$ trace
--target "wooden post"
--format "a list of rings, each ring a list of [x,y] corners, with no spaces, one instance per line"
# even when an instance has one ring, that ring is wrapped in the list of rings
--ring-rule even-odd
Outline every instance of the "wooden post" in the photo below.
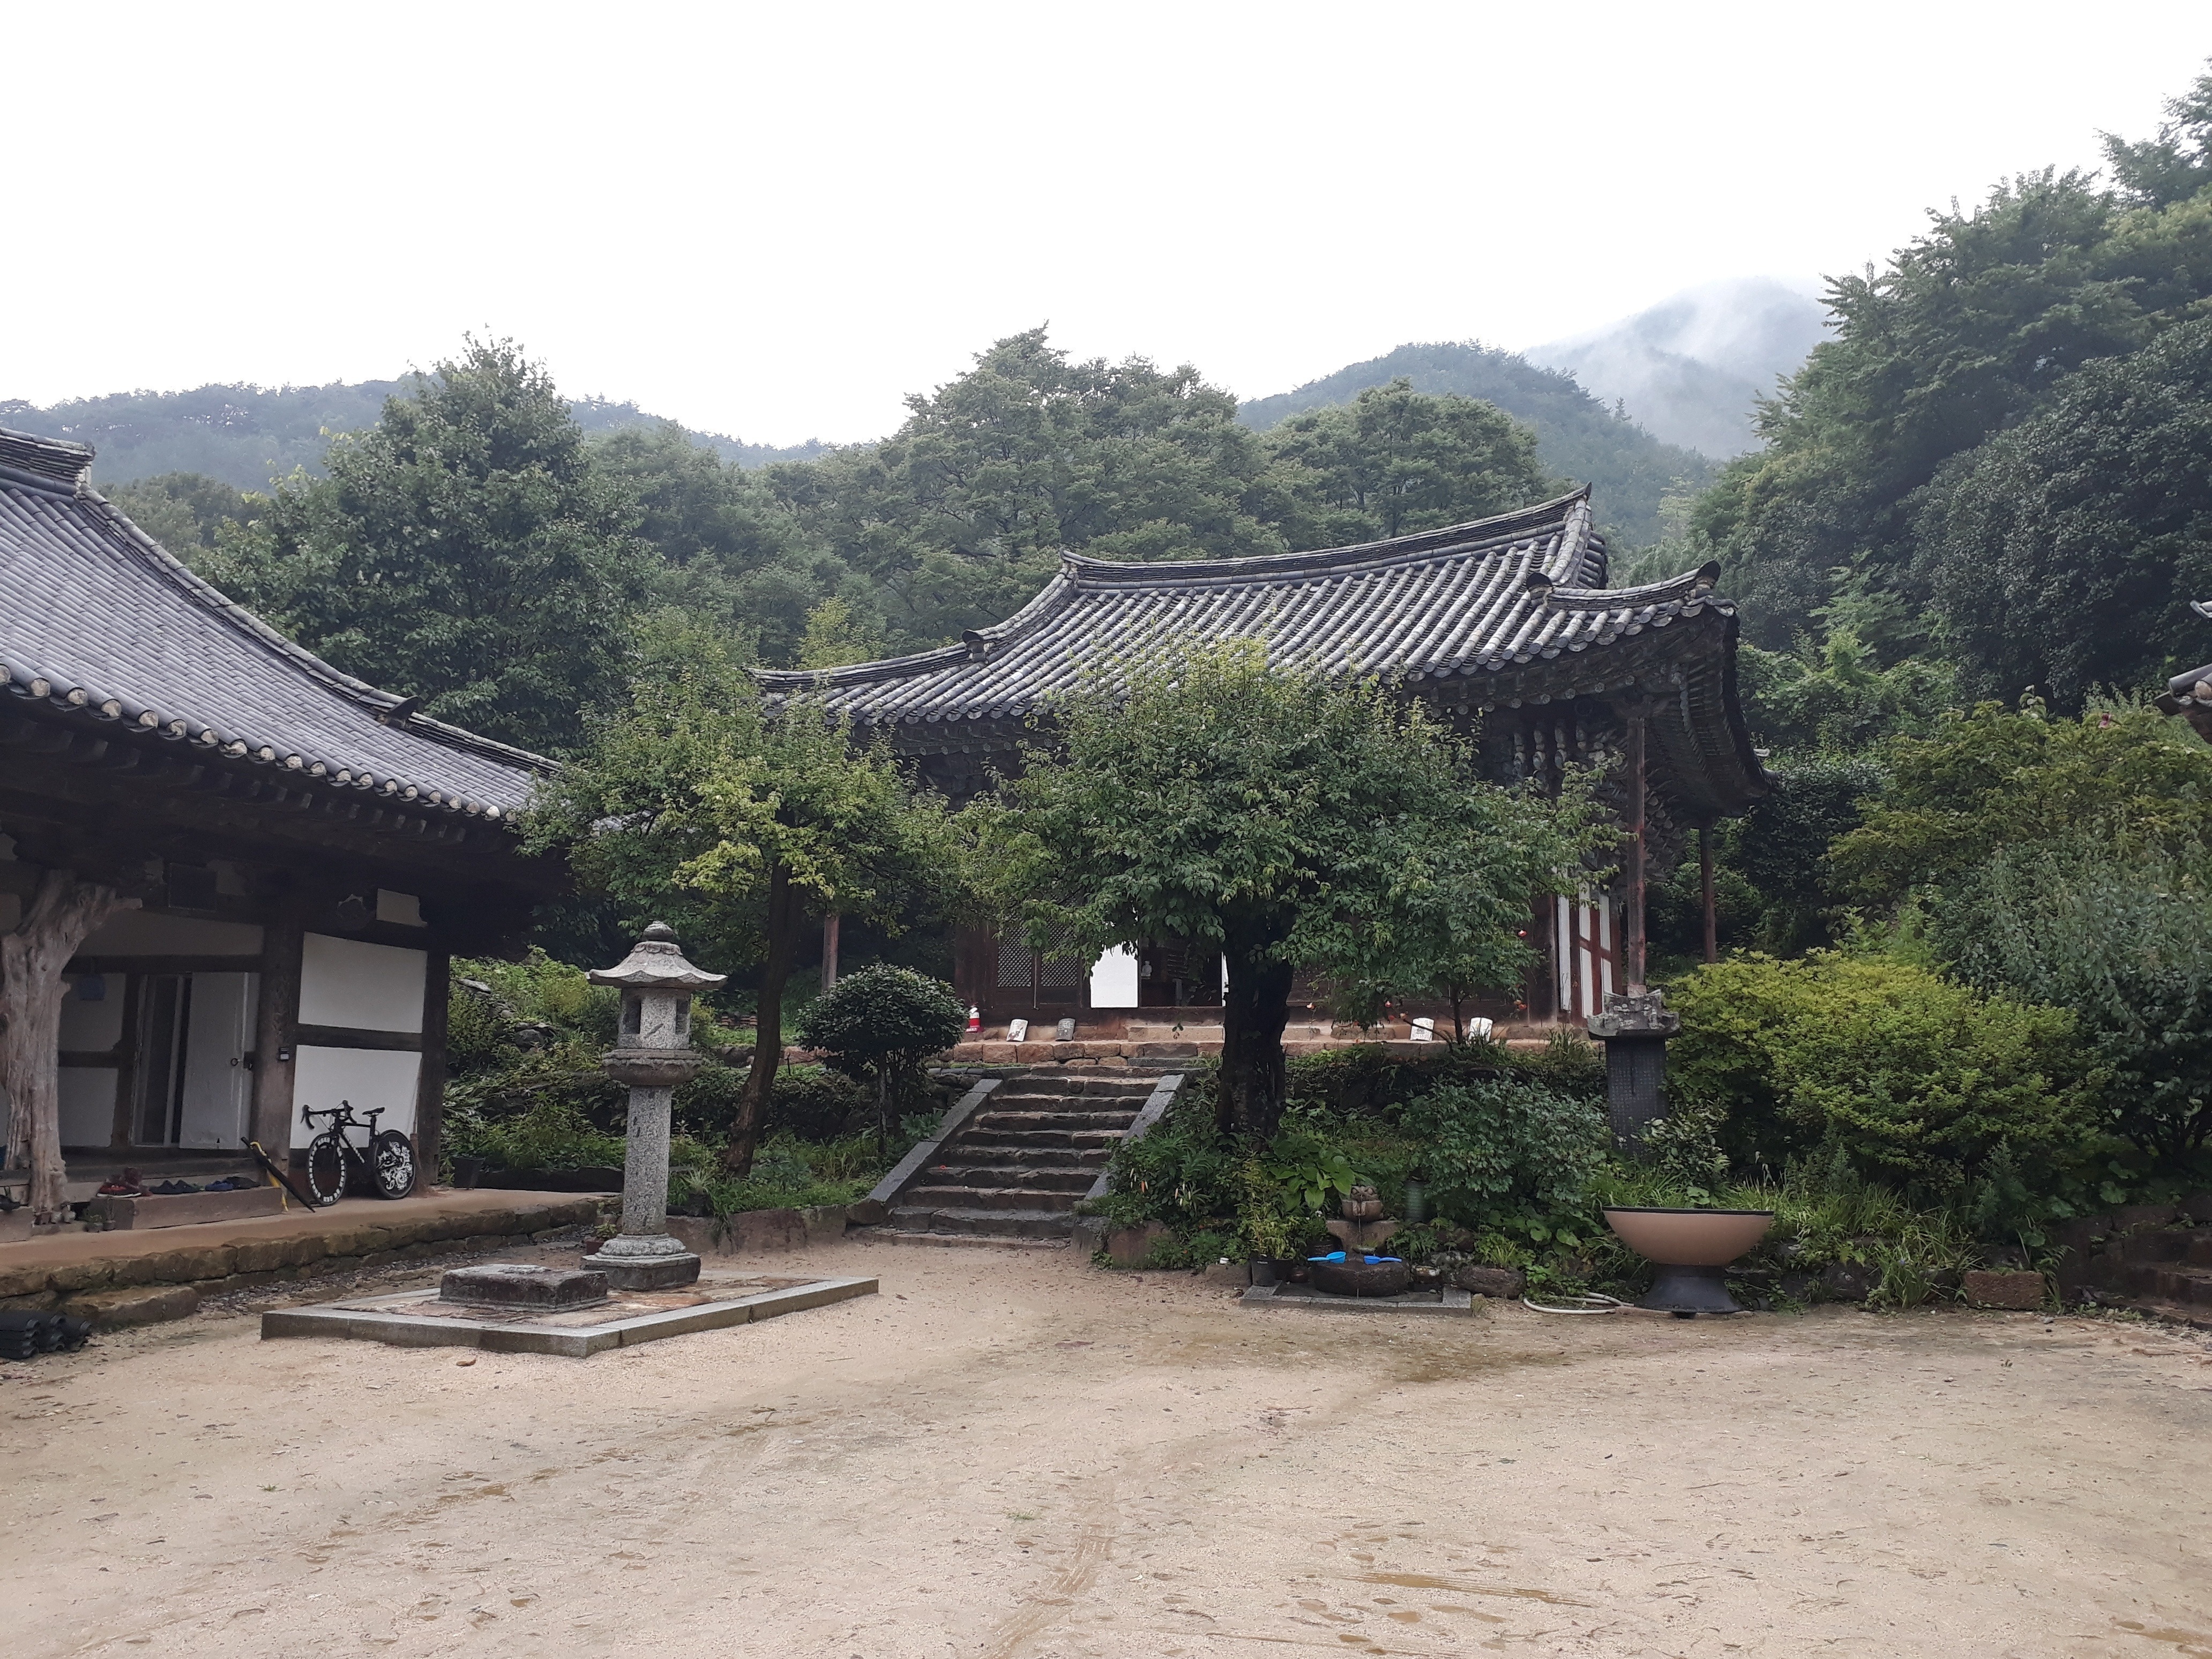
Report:
[[[251,1139],[258,1141],[270,1158],[281,1164],[288,1161],[292,1139],[298,1015],[307,904],[300,896],[289,892],[278,898],[274,913],[264,925],[264,953],[258,993],[255,1031],[255,1061],[249,1117]]]
[[[840,915],[833,911],[824,916],[823,922],[822,988],[825,993],[834,988],[839,979],[839,954]]]
[[[1629,807],[1629,838],[1626,851],[1626,894],[1621,924],[1621,963],[1625,993],[1633,996],[1645,993],[1646,950],[1646,712],[1640,707],[1629,713],[1627,752]]]
[[[446,1054],[450,988],[450,953],[434,949],[427,953],[422,1024],[421,1067],[418,1076],[415,1133],[419,1190],[438,1182],[442,1152],[442,1111],[446,1076]]]
[[[1701,890],[1704,962],[1710,964],[1717,963],[1717,918],[1711,823],[1699,826],[1699,863]]]

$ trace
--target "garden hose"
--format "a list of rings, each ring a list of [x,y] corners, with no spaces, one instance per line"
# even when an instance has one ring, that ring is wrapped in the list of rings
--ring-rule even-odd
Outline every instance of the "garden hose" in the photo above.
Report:
[[[1576,1297],[1571,1299],[1583,1306],[1554,1306],[1540,1304],[1525,1295],[1521,1297],[1522,1305],[1532,1310],[1541,1313],[1567,1315],[1603,1315],[1621,1311],[1627,1305],[1618,1299],[1594,1291]]]

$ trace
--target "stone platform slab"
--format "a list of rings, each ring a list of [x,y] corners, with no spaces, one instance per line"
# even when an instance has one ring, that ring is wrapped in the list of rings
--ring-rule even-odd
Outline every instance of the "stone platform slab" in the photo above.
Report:
[[[1359,1314],[1408,1314],[1420,1316],[1470,1317],[1476,1312],[1474,1296],[1468,1291],[1448,1287],[1432,1291],[1410,1291],[1395,1296],[1370,1297],[1330,1295],[1316,1291],[1306,1284],[1247,1287],[1240,1299],[1240,1306],[1262,1308],[1297,1308],[1323,1312]]]
[[[143,1196],[96,1195],[88,1204],[88,1218],[100,1218],[112,1231],[130,1231],[225,1222],[282,1213],[287,1202],[286,1194],[272,1184],[228,1191]]]
[[[597,1223],[600,1200],[574,1194],[434,1190],[403,1200],[346,1199],[330,1207],[155,1230],[45,1231],[27,1241],[0,1243],[0,1306],[68,1309],[82,1300],[86,1316],[111,1322],[149,1317],[173,1317],[191,1312],[197,1297],[124,1294],[172,1285],[215,1294],[298,1277],[487,1248]]]
[[[404,1346],[453,1346],[578,1358],[698,1331],[727,1328],[878,1292],[878,1281],[874,1278],[781,1279],[711,1272],[682,1291],[617,1292],[597,1307],[533,1315],[441,1302],[435,1289],[368,1297],[314,1307],[270,1310],[262,1316],[263,1339],[307,1337],[374,1341]]]

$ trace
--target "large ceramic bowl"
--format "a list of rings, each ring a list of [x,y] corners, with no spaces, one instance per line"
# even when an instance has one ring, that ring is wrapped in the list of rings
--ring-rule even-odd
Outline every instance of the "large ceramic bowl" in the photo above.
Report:
[[[1609,1226],[1626,1244],[1654,1263],[1690,1267],[1720,1267],[1736,1260],[1757,1244],[1771,1228],[1774,1212],[1650,1208],[1607,1208],[1603,1213]]]

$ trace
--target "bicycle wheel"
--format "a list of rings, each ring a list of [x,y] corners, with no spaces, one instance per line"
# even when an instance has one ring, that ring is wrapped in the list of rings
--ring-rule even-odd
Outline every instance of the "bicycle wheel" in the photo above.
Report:
[[[346,1159],[337,1135],[327,1130],[312,1141],[306,1158],[305,1181],[307,1194],[319,1206],[335,1204],[343,1193],[346,1182]]]
[[[404,1198],[413,1191],[416,1182],[416,1165],[410,1138],[396,1130],[381,1131],[374,1137],[369,1152],[369,1167],[378,1194],[389,1200]]]

